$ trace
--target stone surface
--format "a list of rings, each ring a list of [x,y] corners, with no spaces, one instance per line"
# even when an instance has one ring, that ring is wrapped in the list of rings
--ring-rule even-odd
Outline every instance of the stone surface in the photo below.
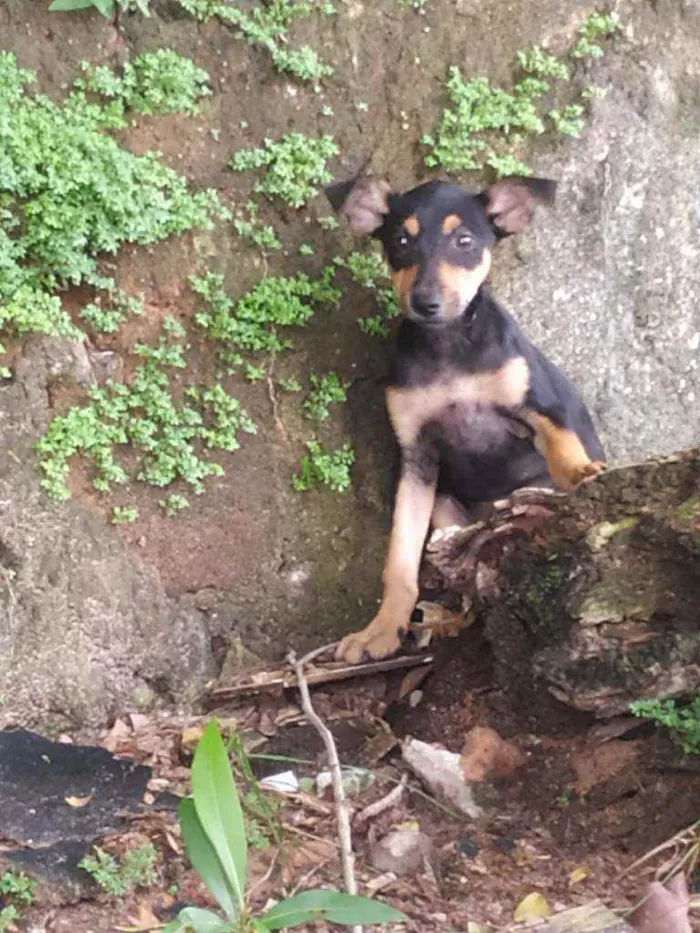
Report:
[[[0,431],[4,449],[0,464],[0,696],[6,700],[5,715],[25,723],[49,719],[72,723],[102,724],[122,708],[138,706],[139,694],[149,685],[165,696],[193,697],[213,670],[207,627],[202,613],[168,598],[156,573],[131,552],[109,526],[76,503],[56,504],[41,492],[33,463],[33,444],[48,416],[48,368],[57,373],[57,348],[51,341],[36,343],[18,364],[14,383],[0,388]],[[75,356],[71,348],[62,358],[68,376],[73,370]]]
[[[517,746],[503,739],[495,730],[488,727],[476,726],[467,734],[461,756],[462,773],[468,782],[480,782],[503,779],[512,775],[525,761],[525,757]]]
[[[434,795],[473,819],[479,818],[483,811],[474,798],[474,794],[463,773],[461,756],[446,749],[410,737],[403,743],[402,754],[405,762],[421,779]]]
[[[430,858],[433,849],[432,840],[425,834],[416,830],[395,830],[384,837],[372,846],[370,853],[370,862],[375,869],[382,872],[391,872],[397,875],[405,875],[418,873],[422,870],[426,859]]]

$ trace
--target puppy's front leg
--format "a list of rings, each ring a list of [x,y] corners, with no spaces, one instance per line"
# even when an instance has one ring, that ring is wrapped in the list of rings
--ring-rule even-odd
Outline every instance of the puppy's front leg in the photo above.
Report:
[[[364,655],[377,659],[390,655],[400,647],[399,633],[407,628],[418,596],[418,576],[421,557],[435,500],[437,481],[437,465],[422,463],[419,467],[404,455],[401,477],[397,491],[389,549],[383,575],[384,593],[379,611],[367,627],[346,637],[339,646],[337,656],[351,663],[359,663]]]

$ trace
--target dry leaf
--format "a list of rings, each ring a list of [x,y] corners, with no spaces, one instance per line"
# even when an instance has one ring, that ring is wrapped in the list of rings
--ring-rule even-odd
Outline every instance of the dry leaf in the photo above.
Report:
[[[645,899],[641,906],[636,909],[628,919],[630,924],[640,933],[691,933],[691,927],[688,915],[690,904],[690,897],[684,873],[679,873],[664,885],[656,881],[648,885]]]
[[[588,878],[592,874],[589,866],[581,865],[572,870],[569,876],[569,887],[572,887]]]
[[[539,919],[547,918],[552,914],[548,903],[544,895],[538,892],[533,892],[528,895],[519,903],[514,912],[513,917],[516,922],[526,922]]]
[[[204,732],[204,723],[198,723],[198,724],[184,728],[180,739],[182,748],[186,751],[193,752],[195,749]]]
[[[486,925],[478,923],[471,921],[469,921],[467,925],[467,933],[492,933],[492,928]]]
[[[65,798],[65,802],[71,807],[76,808],[81,808],[86,806],[92,799],[92,795],[84,797],[78,797],[70,796]]]

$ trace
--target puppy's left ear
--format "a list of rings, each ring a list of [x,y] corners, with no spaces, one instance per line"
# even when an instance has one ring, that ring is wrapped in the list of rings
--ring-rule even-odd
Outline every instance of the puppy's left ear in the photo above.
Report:
[[[353,233],[358,236],[370,235],[374,233],[383,225],[385,217],[389,212],[389,203],[390,185],[384,180],[378,180],[361,174],[350,180],[333,184],[325,187],[325,193],[334,209],[345,216]]]
[[[500,180],[483,192],[481,196],[485,204],[488,217],[498,237],[502,237],[523,232],[529,225],[538,204],[550,205],[554,203],[557,185],[554,181],[542,178],[511,176]]]

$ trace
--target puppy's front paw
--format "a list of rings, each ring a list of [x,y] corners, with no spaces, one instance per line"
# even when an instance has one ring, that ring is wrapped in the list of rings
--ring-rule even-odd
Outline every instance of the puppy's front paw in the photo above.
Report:
[[[377,660],[387,657],[400,649],[401,645],[400,632],[402,627],[391,620],[385,620],[377,616],[365,629],[350,634],[343,639],[337,649],[336,657],[351,664],[358,664],[366,657]]]

